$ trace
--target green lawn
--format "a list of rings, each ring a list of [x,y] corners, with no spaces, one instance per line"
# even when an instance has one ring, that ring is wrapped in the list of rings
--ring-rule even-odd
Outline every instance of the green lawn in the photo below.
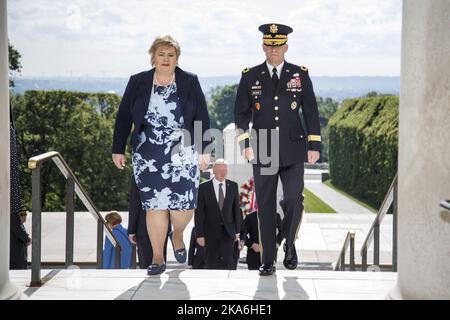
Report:
[[[325,180],[327,181],[323,182],[325,184],[336,191],[343,195],[362,206],[371,211],[374,213],[378,213],[378,209],[377,209],[363,201],[348,193],[338,188],[337,186],[333,185],[332,180]]]
[[[311,192],[311,191],[306,188],[304,188],[304,202],[305,212],[308,213],[336,213],[336,211]]]

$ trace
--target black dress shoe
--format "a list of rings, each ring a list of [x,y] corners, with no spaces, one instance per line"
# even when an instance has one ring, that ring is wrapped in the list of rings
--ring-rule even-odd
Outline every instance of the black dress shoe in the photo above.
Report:
[[[276,268],[273,263],[271,264],[262,264],[259,269],[259,275],[264,276],[272,275],[276,270]]]
[[[298,259],[295,247],[295,245],[292,245],[286,250],[285,257],[283,261],[283,264],[287,269],[292,270],[296,269],[298,265]]]

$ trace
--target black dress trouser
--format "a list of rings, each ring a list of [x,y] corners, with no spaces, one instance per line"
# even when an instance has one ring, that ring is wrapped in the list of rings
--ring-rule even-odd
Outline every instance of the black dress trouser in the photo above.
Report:
[[[261,259],[262,263],[275,263],[277,251],[276,244],[277,214],[276,208],[278,177],[282,178],[281,179],[283,190],[283,198],[286,210],[282,223],[282,234],[285,239],[288,246],[293,245],[295,241],[302,217],[303,209],[304,168],[304,163],[300,163],[285,167],[279,167],[275,174],[267,175],[261,174],[262,167],[258,165],[253,165],[255,188],[258,205],[258,222],[260,235],[261,255]]]

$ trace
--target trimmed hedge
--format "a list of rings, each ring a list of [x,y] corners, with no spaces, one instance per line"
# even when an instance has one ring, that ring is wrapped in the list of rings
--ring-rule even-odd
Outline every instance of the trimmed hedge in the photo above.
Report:
[[[368,97],[345,100],[342,105],[329,121],[329,158],[330,174],[333,184],[375,207],[379,208],[397,171],[398,147],[398,115],[399,97],[381,95],[374,97]]]

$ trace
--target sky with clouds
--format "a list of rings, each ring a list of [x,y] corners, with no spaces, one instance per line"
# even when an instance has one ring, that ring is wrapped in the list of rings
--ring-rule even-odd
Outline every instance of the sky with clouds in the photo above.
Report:
[[[147,50],[155,37],[162,34],[171,34],[180,42],[182,51],[179,63],[182,68],[203,76],[237,75],[244,67],[256,65],[264,61],[264,55],[261,48],[262,34],[257,30],[260,24],[272,22],[287,24],[295,30],[289,35],[287,61],[308,67],[313,76],[332,76],[369,75],[391,76],[400,75],[401,19],[401,0],[249,0],[192,0],[188,1],[168,0],[65,0],[61,1],[39,0],[8,0],[8,25],[9,39],[22,55],[23,76],[115,76],[124,77],[150,68]]]

